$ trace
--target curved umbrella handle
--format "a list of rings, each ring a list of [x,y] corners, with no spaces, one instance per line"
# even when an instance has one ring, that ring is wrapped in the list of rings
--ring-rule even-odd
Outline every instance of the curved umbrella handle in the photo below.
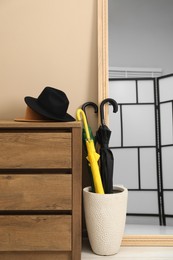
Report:
[[[85,113],[86,116],[86,107],[88,106],[92,106],[94,108],[94,112],[97,113],[98,113],[98,108],[97,104],[96,104],[93,102],[87,102],[83,104],[81,108],[82,108],[82,109]]]
[[[104,99],[101,103],[100,106],[100,110],[101,124],[103,125],[105,124],[104,113],[104,105],[109,102],[113,107],[113,113],[116,113],[118,110],[118,105],[117,103],[114,99],[110,98],[106,98],[108,99]]]
[[[86,134],[87,139],[90,140],[90,135],[88,126],[86,117],[84,111],[81,109],[77,109],[77,113],[76,117],[77,115],[77,120],[80,121],[82,120],[83,122],[84,127]]]

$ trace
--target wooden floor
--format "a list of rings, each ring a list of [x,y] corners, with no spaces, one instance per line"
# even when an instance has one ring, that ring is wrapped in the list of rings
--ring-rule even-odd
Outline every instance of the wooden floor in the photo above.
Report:
[[[90,247],[89,243],[87,239],[86,238],[83,242],[83,247],[81,260],[115,260],[164,260],[173,260],[173,247],[121,247],[119,253],[115,255],[111,256],[99,256],[93,253]]]

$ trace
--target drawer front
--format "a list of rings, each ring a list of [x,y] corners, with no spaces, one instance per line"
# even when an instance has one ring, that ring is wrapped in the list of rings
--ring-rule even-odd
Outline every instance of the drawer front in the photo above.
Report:
[[[55,251],[48,251],[50,252],[44,251],[41,252],[37,251],[33,252],[33,251],[28,252],[30,251],[24,252],[26,251],[11,252],[7,252],[8,251],[4,252],[0,252],[0,260],[72,260],[71,252],[69,251],[65,252]]]
[[[0,169],[13,169],[17,168],[28,169],[26,168],[33,169],[31,168],[39,169],[48,168],[52,169],[57,168],[71,168],[71,133],[64,133],[48,132],[44,133],[38,132],[17,132],[15,133],[0,133]]]
[[[0,216],[0,251],[71,251],[71,216],[65,215],[54,216],[44,215],[40,215],[38,216]]]
[[[0,174],[0,210],[72,210],[72,195],[71,174],[9,174]]]

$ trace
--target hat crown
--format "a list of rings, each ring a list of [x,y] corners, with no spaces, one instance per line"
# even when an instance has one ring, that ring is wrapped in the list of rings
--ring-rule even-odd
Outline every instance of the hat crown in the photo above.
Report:
[[[27,105],[28,106],[35,112],[43,116],[48,119],[65,122],[71,121],[75,121],[75,120],[72,116],[67,113],[67,110],[69,105],[69,101],[66,95],[63,91],[47,86],[42,91],[38,97],[38,98],[27,96],[24,99]]]
[[[46,110],[55,115],[58,116],[64,117],[65,116],[69,105],[69,101],[66,95],[63,91],[49,87],[45,87],[44,89],[38,97],[37,100],[38,104]]]

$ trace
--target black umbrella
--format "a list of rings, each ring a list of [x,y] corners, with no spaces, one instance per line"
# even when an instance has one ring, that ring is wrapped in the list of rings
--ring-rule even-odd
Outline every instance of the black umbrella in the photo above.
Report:
[[[113,174],[114,160],[112,152],[109,148],[109,142],[111,134],[111,130],[106,126],[104,118],[104,106],[107,102],[113,106],[113,111],[115,114],[118,110],[118,106],[117,103],[114,99],[108,98],[102,101],[100,105],[100,106],[101,126],[99,128],[96,133],[96,139],[97,141],[100,145],[100,170],[103,186],[105,193],[112,193],[113,191]]]

